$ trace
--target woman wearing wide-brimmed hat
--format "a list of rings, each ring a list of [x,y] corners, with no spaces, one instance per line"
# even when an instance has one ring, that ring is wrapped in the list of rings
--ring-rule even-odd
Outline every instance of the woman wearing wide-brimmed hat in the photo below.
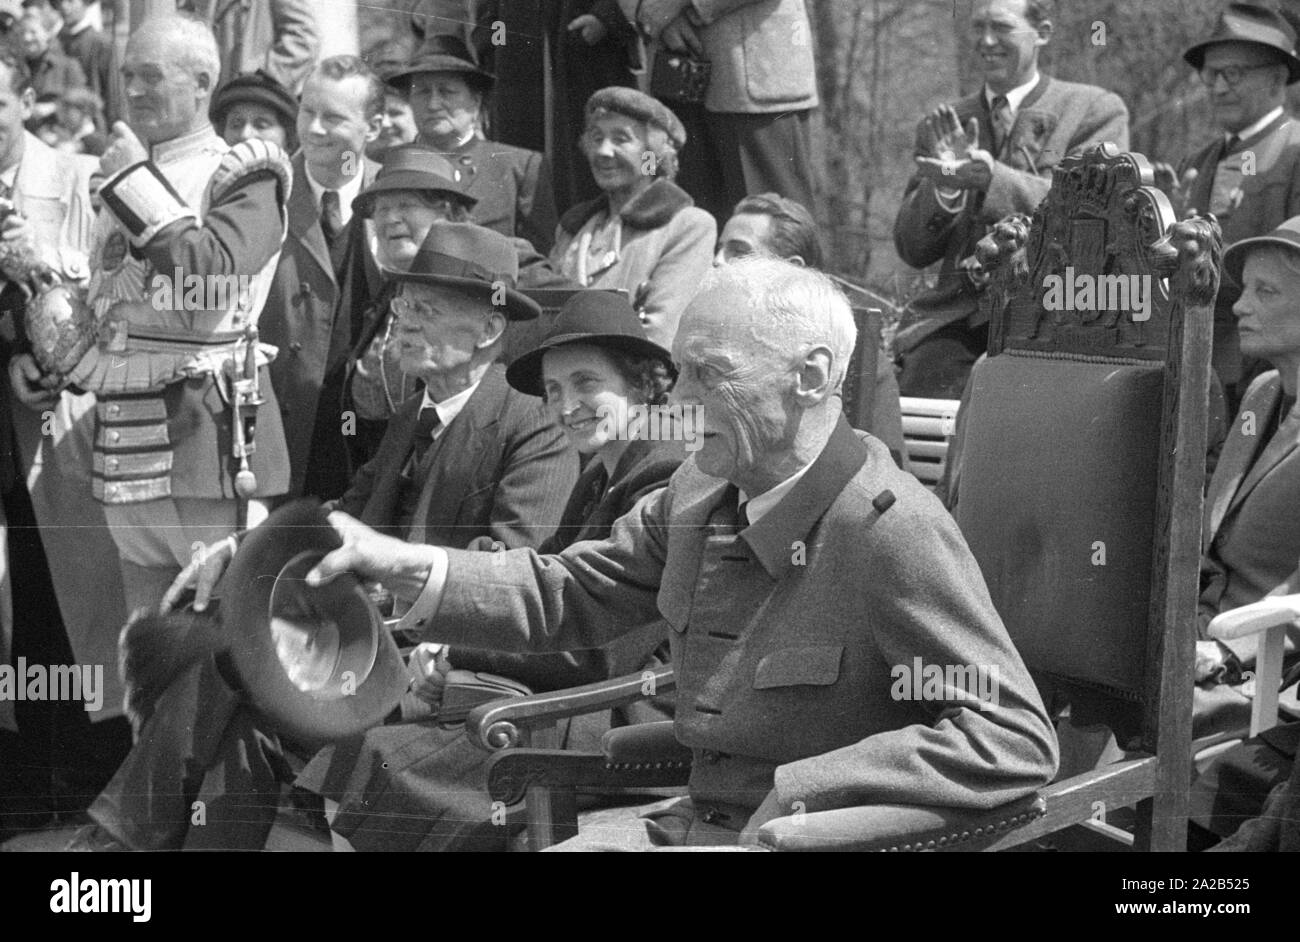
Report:
[[[547,162],[542,154],[485,139],[484,133],[485,99],[493,87],[495,77],[477,64],[463,40],[453,35],[431,35],[405,66],[386,77],[386,82],[408,96],[419,131],[418,142],[446,156],[465,177],[468,191],[477,201],[471,221],[509,236],[521,236],[545,255],[551,245],[557,218]]]
[[[660,622],[600,650],[538,655],[511,654],[458,647],[443,651],[421,644],[412,654],[413,695],[404,706],[408,715],[427,710],[428,719],[375,727],[359,742],[316,760],[303,775],[304,784],[323,782],[322,792],[340,803],[333,827],[359,850],[503,850],[513,829],[493,822],[492,806],[480,783],[488,756],[466,738],[462,725],[448,728],[442,710],[448,688],[473,676],[479,684],[502,678],[537,692],[557,690],[667,664],[666,628]],[[575,542],[607,537],[614,521],[631,509],[641,497],[664,486],[686,455],[682,426],[668,422],[655,426],[656,440],[651,440],[647,422],[638,431],[620,418],[663,405],[675,372],[668,351],[649,341],[626,297],[612,292],[579,292],[564,306],[537,349],[515,360],[507,370],[507,381],[519,392],[543,397],[575,450],[590,459],[569,499],[556,533],[538,547],[540,553],[558,553]],[[561,734],[570,749],[592,749],[609,727],[671,718],[670,708],[662,702],[642,702],[609,714],[588,715],[566,722]],[[496,549],[489,538],[479,538],[469,548]]]
[[[581,147],[603,196],[571,208],[561,220],[550,259],[563,274],[585,287],[625,289],[633,300],[650,339],[670,349],[678,320],[711,266],[717,234],[716,221],[674,183],[680,150],[686,145],[686,132],[680,120],[662,103],[634,89],[610,86],[595,93],[588,101]]]

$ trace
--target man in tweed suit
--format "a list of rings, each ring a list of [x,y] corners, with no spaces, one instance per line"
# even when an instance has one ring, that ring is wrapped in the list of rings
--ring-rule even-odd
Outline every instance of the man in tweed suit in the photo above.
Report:
[[[648,828],[631,820],[607,833],[623,846],[743,844],[756,841],[761,824],[777,817],[862,804],[889,803],[988,808],[1022,797],[1051,780],[1057,768],[1057,741],[1038,693],[990,601],[980,572],[953,521],[915,479],[898,469],[882,443],[847,427],[836,396],[855,333],[849,306],[825,275],[774,259],[743,259],[714,271],[683,316],[672,353],[681,372],[674,396],[702,413],[704,445],[668,481],[616,522],[608,540],[577,543],[556,556],[526,550],[478,554],[394,541],[339,513],[330,516],[344,543],[306,576],[310,585],[349,569],[379,580],[413,604],[403,623],[433,641],[507,650],[558,650],[597,647],[660,616],[668,621],[677,683],[676,737],[695,752],[689,797],[653,807]],[[967,684],[903,684],[904,677],[963,667],[997,680],[995,695],[978,694]]]
[[[895,342],[903,367],[899,382],[902,395],[960,399],[972,365],[987,346],[987,317],[978,308],[985,281],[974,268],[974,248],[992,224],[1011,212],[1031,213],[1049,190],[1053,168],[1064,158],[1098,142],[1111,141],[1122,151],[1128,148],[1128,113],[1119,96],[1100,88],[1058,80],[1039,73],[1037,59],[1052,36],[1052,0],[975,0],[971,16],[971,39],[985,80],[981,90],[951,105],[942,106],[919,123],[916,144],[917,171],[909,182],[894,225],[895,248],[904,262],[920,269],[942,260],[936,285],[917,298],[904,314]]]

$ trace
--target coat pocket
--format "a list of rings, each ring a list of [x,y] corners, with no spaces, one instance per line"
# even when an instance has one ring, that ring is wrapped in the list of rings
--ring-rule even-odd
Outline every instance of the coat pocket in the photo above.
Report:
[[[754,689],[766,689],[801,685],[824,686],[834,684],[838,679],[843,652],[843,645],[807,645],[777,649],[763,656],[756,667],[753,685]]]

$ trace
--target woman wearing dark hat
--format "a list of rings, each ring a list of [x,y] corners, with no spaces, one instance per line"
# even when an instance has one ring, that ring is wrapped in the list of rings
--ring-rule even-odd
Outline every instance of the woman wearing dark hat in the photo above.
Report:
[[[543,154],[486,140],[483,133],[484,100],[494,84],[494,77],[476,64],[462,39],[449,35],[431,35],[407,65],[387,78],[388,83],[408,96],[419,131],[418,142],[445,155],[465,176],[468,192],[478,200],[472,215],[473,222],[508,236],[525,238],[542,253],[548,252],[554,233],[556,215],[548,168]]]
[[[1242,353],[1266,361],[1272,368],[1249,384],[1206,492],[1198,624],[1194,726],[1196,737],[1247,725],[1251,700],[1238,689],[1244,669],[1254,670],[1255,636],[1224,642],[1207,639],[1205,629],[1212,617],[1261,600],[1265,595],[1294,593],[1296,567],[1300,554],[1300,409],[1296,408],[1300,368],[1300,219],[1297,215],[1266,235],[1235,242],[1224,254],[1223,271],[1241,290],[1234,306]],[[1274,749],[1248,746],[1228,753],[1199,777],[1192,794],[1192,821],[1224,838],[1246,818],[1258,813],[1274,776],[1286,771],[1280,754]],[[1300,641],[1300,633],[1293,627],[1288,630],[1287,648]],[[1300,726],[1289,732],[1292,752]]]
[[[337,747],[328,774],[319,768],[305,772],[309,781],[322,773],[328,783],[322,791],[341,804],[332,827],[358,850],[504,850],[510,829],[492,824],[492,809],[480,782],[488,756],[467,740],[461,726],[446,728],[435,722],[447,688],[468,672],[506,678],[539,693],[593,682],[667,664],[666,629],[658,623],[603,650],[543,655],[521,655],[419,644],[411,656],[414,698],[407,699],[407,714],[415,700],[423,701],[435,719],[377,727],[367,732],[359,746]],[[558,553],[573,543],[607,536],[614,521],[631,509],[641,497],[664,486],[686,455],[679,425],[662,424],[651,441],[645,423],[639,433],[620,418],[663,404],[674,374],[669,352],[647,340],[635,313],[623,295],[594,291],[576,294],[561,311],[538,349],[516,360],[506,372],[510,385],[522,393],[543,396],[576,451],[590,459],[569,499],[557,531],[537,549],[542,553]],[[614,713],[578,717],[561,733],[569,748],[594,749],[607,728],[670,718],[670,706],[642,702]],[[469,548],[492,549],[491,540],[480,539]]]
[[[677,118],[664,104],[632,88],[612,87],[597,91],[587,102],[586,127],[580,144],[603,196],[572,208],[561,220],[551,258],[558,270],[584,287],[617,288],[629,291],[650,339],[670,349],[678,320],[711,265],[717,233],[714,217],[693,205],[693,199],[672,182],[677,173],[677,155],[686,142],[685,130]]]
[[[247,139],[256,138],[274,142],[290,154],[298,148],[296,132],[297,102],[289,91],[268,73],[259,70],[232,79],[219,88],[212,98],[209,110],[210,119],[217,133],[229,144],[233,145]]]

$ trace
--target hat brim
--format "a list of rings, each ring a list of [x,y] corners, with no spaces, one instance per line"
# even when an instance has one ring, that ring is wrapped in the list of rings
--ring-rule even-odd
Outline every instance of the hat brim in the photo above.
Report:
[[[1200,42],[1188,48],[1183,55],[1183,60],[1194,69],[1198,71],[1203,67],[1206,50],[1211,46],[1227,42],[1240,42],[1260,46],[1276,54],[1287,67],[1288,73],[1287,86],[1300,81],[1300,58],[1269,43],[1256,40],[1223,37]]]
[[[402,91],[407,91],[414,76],[427,73],[450,73],[457,74],[482,90],[490,90],[494,87],[496,80],[494,75],[456,58],[438,56],[416,61],[392,72],[384,79],[386,85]]]
[[[507,380],[512,387],[525,394],[542,397],[544,393],[543,362],[546,352],[562,346],[582,344],[619,352],[635,357],[659,359],[665,364],[671,377],[676,378],[677,370],[668,351],[650,340],[623,334],[594,334],[580,333],[556,335],[545,340],[539,346],[515,359],[507,368]]]
[[[366,650],[349,680],[311,692],[301,689],[289,677],[277,651],[271,616],[272,595],[287,564],[299,559],[298,567],[343,545],[318,501],[306,498],[284,506],[248,534],[222,580],[222,630],[235,636],[228,650],[232,667],[254,708],[279,731],[302,743],[324,743],[355,735],[378,724],[396,707],[410,680],[393,639],[356,577],[347,573],[315,590],[297,583],[290,588],[306,597],[313,611],[328,612],[344,634],[373,642],[373,662]]]
[[[229,111],[238,103],[245,102],[257,104],[267,108],[277,115],[283,127],[292,135],[296,135],[297,107],[268,89],[253,86],[232,89],[227,96],[220,92],[215,96],[209,111],[209,118],[219,133]]]
[[[455,276],[393,271],[389,270],[384,274],[400,283],[413,283],[452,288],[476,296],[492,297],[498,291],[504,291],[503,303],[492,305],[502,311],[509,321],[533,320],[541,315],[541,306],[520,291],[503,285],[494,285],[479,279]]]
[[[352,204],[353,212],[365,218],[370,218],[373,213],[373,206],[375,199],[381,192],[408,191],[444,194],[470,210],[479,202],[476,198],[453,188],[449,181],[440,185],[432,175],[413,171],[397,171],[375,181],[354,199]]]
[[[1224,272],[1239,286],[1243,286],[1243,272],[1246,258],[1253,250],[1266,246],[1272,246],[1287,249],[1300,255],[1300,232],[1293,234],[1279,234],[1275,232],[1260,236],[1244,239],[1234,243],[1225,251],[1222,264]]]

